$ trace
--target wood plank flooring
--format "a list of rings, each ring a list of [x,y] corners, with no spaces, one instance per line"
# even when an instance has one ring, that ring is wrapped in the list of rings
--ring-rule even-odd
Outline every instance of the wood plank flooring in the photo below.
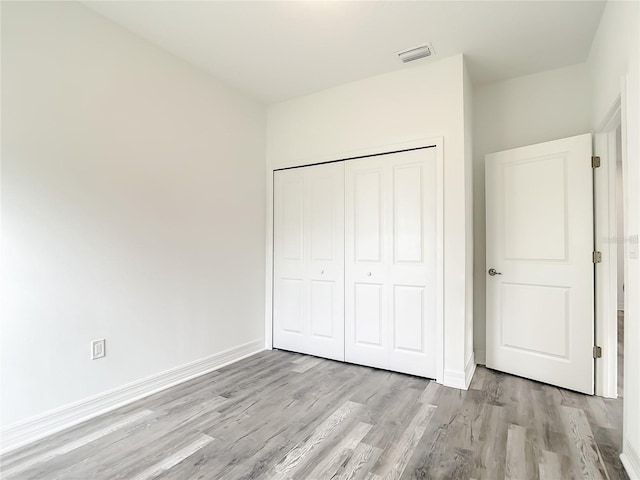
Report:
[[[591,397],[479,367],[468,392],[447,388],[425,379],[281,351],[267,351],[142,400],[0,458],[2,479],[125,479],[129,480],[254,479],[365,480],[398,479],[532,479],[549,480],[572,479],[628,479],[620,463],[622,401]]]
[[[624,374],[624,312],[619,309],[617,316],[617,320],[618,334],[617,338],[618,358],[618,396],[621,397],[623,396]]]

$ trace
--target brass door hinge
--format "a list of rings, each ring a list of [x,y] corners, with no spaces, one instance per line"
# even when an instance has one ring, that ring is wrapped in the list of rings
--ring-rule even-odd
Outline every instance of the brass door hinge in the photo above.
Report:
[[[594,251],[592,254],[592,261],[594,264],[601,263],[602,261],[602,253],[599,251]]]
[[[592,168],[597,168],[601,166],[601,160],[599,156],[592,156],[591,159]]]
[[[594,346],[593,349],[593,357],[594,359],[601,358],[602,356],[602,347],[598,346]]]

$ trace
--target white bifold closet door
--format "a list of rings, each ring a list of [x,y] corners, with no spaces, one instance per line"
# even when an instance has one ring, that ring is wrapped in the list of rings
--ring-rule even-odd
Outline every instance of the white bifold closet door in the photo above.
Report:
[[[437,246],[436,242],[437,218],[437,159],[434,147],[359,159],[345,161],[345,360],[350,362],[432,378],[436,378],[436,332]]]
[[[273,347],[344,361],[344,162],[340,162],[274,172],[274,282]]]

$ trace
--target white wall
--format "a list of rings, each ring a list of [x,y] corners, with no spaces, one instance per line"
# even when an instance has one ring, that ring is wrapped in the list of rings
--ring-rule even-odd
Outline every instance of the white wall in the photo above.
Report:
[[[640,348],[640,270],[637,242],[634,249],[631,240],[637,240],[640,227],[640,133],[640,2],[608,2],[603,15],[589,55],[588,64],[592,94],[591,111],[592,127],[598,130],[605,120],[618,95],[622,94],[623,139],[623,159],[625,223],[625,339],[623,446],[623,460],[631,478],[640,480]],[[626,87],[622,92],[621,83],[624,76]]]
[[[2,2],[2,136],[3,298],[1,348],[2,424],[6,426],[118,386],[256,340],[263,341],[265,194],[265,108],[74,2]],[[107,338],[107,357],[96,361],[89,360],[90,339]]]
[[[445,327],[445,377],[464,375],[465,357],[465,317],[472,306],[466,306],[467,288],[465,274],[467,266],[466,251],[471,235],[466,232],[468,217],[465,210],[471,202],[467,197],[465,178],[463,79],[463,57],[459,56],[432,63],[412,65],[402,70],[333,88],[314,94],[269,106],[267,125],[267,168],[307,164],[324,160],[344,158],[361,151],[379,147],[379,151],[389,151],[395,145],[419,139],[444,137],[445,214],[444,218],[445,268],[444,303]]]
[[[484,158],[486,154],[518,147],[591,132],[588,70],[585,64],[580,64],[490,84],[475,86],[473,119],[474,135],[474,236],[475,240],[474,299],[474,339],[476,359],[479,363],[484,363],[486,350],[485,343],[486,335],[485,302],[486,270],[491,267],[485,262],[485,209]]]

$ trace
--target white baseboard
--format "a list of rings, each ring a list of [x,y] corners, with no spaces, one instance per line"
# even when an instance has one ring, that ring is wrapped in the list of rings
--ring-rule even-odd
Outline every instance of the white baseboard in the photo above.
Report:
[[[3,428],[0,434],[0,453],[11,451],[105,413],[145,397],[217,369],[264,350],[264,340],[260,339],[218,353],[210,356],[133,382],[82,400],[66,405],[29,419]]]
[[[628,441],[625,441],[623,447],[623,452],[620,456],[621,461],[627,473],[631,480],[640,480],[640,453],[634,450],[634,449]]]
[[[474,374],[476,370],[477,363],[475,359],[475,354],[474,351],[465,366],[465,389],[468,389],[472,380]]]
[[[465,389],[465,373],[461,370],[445,369],[444,373],[443,384],[444,386],[448,387],[461,389]]]
[[[445,369],[444,374],[443,385],[449,387],[467,390],[469,386],[474,373],[475,373],[476,365],[473,352],[467,363],[464,370]]]

